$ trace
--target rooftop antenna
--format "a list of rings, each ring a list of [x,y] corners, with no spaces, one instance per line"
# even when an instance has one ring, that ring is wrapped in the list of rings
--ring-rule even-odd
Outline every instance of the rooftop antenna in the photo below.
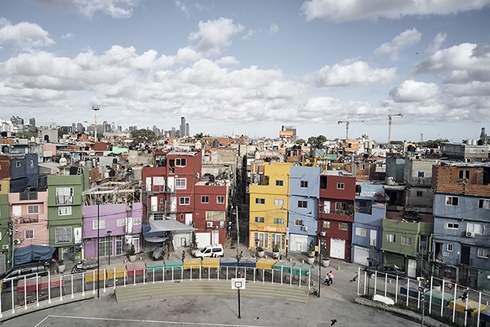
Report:
[[[92,109],[94,112],[94,118],[95,122],[94,127],[94,134],[95,142],[97,142],[97,118],[96,114],[100,109],[101,108],[97,105],[92,105]]]

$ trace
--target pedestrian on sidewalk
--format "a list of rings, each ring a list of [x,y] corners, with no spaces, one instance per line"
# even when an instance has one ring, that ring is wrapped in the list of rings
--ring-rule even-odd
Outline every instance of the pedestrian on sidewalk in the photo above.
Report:
[[[324,277],[324,279],[323,284],[328,286],[330,281],[329,274],[328,272],[327,272]]]
[[[185,251],[182,251],[182,262],[184,262],[185,256]]]
[[[333,283],[334,276],[332,270],[328,273],[329,283],[328,285],[332,285]]]

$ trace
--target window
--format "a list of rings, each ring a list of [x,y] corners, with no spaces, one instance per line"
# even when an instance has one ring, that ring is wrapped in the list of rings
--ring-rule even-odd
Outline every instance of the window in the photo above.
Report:
[[[182,167],[186,166],[186,158],[176,158],[175,161],[175,166],[178,166]]]
[[[55,244],[59,244],[70,243],[72,242],[72,228],[70,227],[57,227],[59,228],[55,228]]]
[[[477,251],[477,255],[478,257],[488,259],[490,255],[489,254],[489,249],[485,248],[478,248]]]
[[[458,206],[458,197],[456,196],[446,196],[446,205],[451,206]]]
[[[274,205],[277,206],[283,206],[284,204],[284,200],[282,199],[274,199]]]
[[[395,234],[393,234],[387,233],[386,236],[386,241],[389,242],[395,242],[396,239]]]
[[[260,233],[256,233],[256,244],[264,248],[268,248],[268,243],[269,237],[268,233],[262,233],[258,232]]]
[[[102,220],[97,221],[99,220],[93,220],[92,224],[92,228],[95,230],[100,229],[105,229],[106,223],[105,225],[105,220],[101,219]],[[100,224],[100,228],[97,228],[98,224]]]
[[[276,186],[283,186],[283,180],[276,180],[276,184],[275,182]]]
[[[309,187],[308,186],[308,181],[302,181],[304,180],[300,181],[300,187],[305,188]]]
[[[255,217],[255,222],[258,223],[264,223],[265,219],[264,217]]]
[[[420,178],[425,178],[425,171],[418,171],[417,173],[417,177]]]
[[[179,204],[182,205],[189,205],[190,203],[190,197],[179,197]]]
[[[401,238],[401,244],[404,245],[411,246],[412,242],[412,241],[411,237],[403,236]]]
[[[356,227],[355,230],[355,234],[358,236],[366,237],[367,236],[367,232],[366,228]]]
[[[73,188],[56,188],[56,204],[73,204],[73,200],[74,190]]]
[[[34,237],[34,229],[27,229],[25,230],[24,231],[24,238],[27,239],[33,239]]]
[[[323,224],[323,228],[330,228],[330,222],[328,221],[324,221]]]
[[[256,198],[255,201],[256,204],[265,204],[265,198]]]
[[[186,189],[186,179],[184,178],[176,178],[175,181],[175,188],[178,189]]]
[[[298,208],[306,208],[308,207],[307,202],[308,201],[304,201],[300,200],[298,202]]]
[[[483,234],[483,226],[482,224],[474,223],[467,223],[466,230],[466,232],[471,232],[477,235],[479,235]]]
[[[342,189],[343,190],[345,186],[345,184],[343,183],[337,183],[337,189]]]
[[[338,211],[342,211],[346,210],[347,204],[343,202],[335,202],[335,210]],[[339,212],[339,213],[343,214],[343,212]]]
[[[274,218],[274,224],[279,225],[283,225],[284,223],[284,219],[282,218]]]
[[[117,227],[121,227],[125,226],[125,219],[117,219],[116,224]]]
[[[16,164],[16,168],[18,168],[22,167],[22,163],[19,161],[17,161]]]
[[[488,209],[490,209],[490,199],[479,199],[479,208]]]
[[[30,163],[30,169],[33,169],[34,167],[34,162],[31,158]]]
[[[417,191],[416,194],[417,197],[422,197],[423,196],[423,192],[421,191]]]
[[[297,226],[303,226],[303,220],[296,219],[298,220],[294,220],[294,225]]]
[[[470,172],[468,171],[470,170],[460,170],[459,173],[459,179],[469,179]]]
[[[209,197],[210,196],[205,195],[201,196],[201,203],[209,203]]]
[[[359,164],[359,170],[364,170],[365,169],[365,165],[363,164]]]
[[[455,230],[459,229],[459,224],[457,223],[451,223],[449,222],[445,224],[446,229],[457,229]]]
[[[159,201],[160,204],[164,204],[165,203],[165,199],[164,198],[160,198]]]
[[[28,214],[38,214],[39,212],[39,206],[37,205],[29,205],[28,208]]]
[[[141,218],[133,218],[133,225],[140,225],[141,223]]]
[[[222,204],[225,203],[225,197],[223,196],[217,196],[216,200],[218,204]]]
[[[347,231],[348,229],[348,224],[346,223],[339,223],[338,225],[338,229],[340,230]]]
[[[70,206],[61,206],[63,207],[58,207],[58,214],[59,216],[63,216],[72,215],[72,207]]]
[[[224,221],[225,219],[225,211],[206,211],[206,220],[209,221]]]
[[[448,243],[446,246],[447,253],[448,252],[453,252],[453,243]]]

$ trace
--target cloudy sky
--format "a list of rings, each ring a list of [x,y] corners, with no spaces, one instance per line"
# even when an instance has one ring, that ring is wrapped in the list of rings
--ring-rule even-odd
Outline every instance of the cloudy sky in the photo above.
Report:
[[[388,113],[404,115],[393,117],[392,140],[413,140],[447,138],[456,142],[466,139],[477,139],[483,126],[490,132],[490,0],[341,0],[251,0],[241,1],[207,0],[196,1],[118,0],[4,0],[0,2],[0,119],[7,120],[14,115],[27,119],[35,116],[37,125],[46,125],[53,121],[61,125],[94,120],[92,105],[99,104],[98,122],[107,121],[118,125],[168,129],[179,126],[181,115],[186,117],[193,135],[200,132],[216,136],[236,134],[255,136],[278,137],[282,125],[295,126],[300,137],[324,135],[330,139],[346,136],[345,124],[338,124],[339,120],[349,120],[349,137],[354,138],[365,134],[379,142],[386,142],[388,135]]]

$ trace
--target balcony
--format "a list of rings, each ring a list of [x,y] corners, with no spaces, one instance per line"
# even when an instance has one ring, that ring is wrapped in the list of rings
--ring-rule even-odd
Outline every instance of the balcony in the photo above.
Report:
[[[37,214],[31,214],[24,216],[20,216],[18,219],[18,223],[21,224],[38,223],[39,221],[39,215]]]
[[[175,193],[175,190],[170,188],[170,187],[163,185],[143,185],[142,188],[147,194],[151,194],[168,193]]]

